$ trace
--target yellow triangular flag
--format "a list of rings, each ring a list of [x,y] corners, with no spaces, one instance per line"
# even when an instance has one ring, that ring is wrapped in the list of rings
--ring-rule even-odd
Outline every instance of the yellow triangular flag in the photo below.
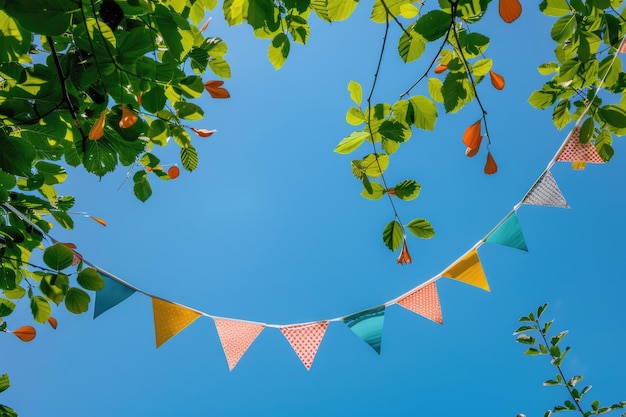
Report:
[[[200,317],[200,314],[185,307],[155,298],[152,298],[156,343],[157,348],[189,325],[198,318]]]
[[[477,250],[473,250],[468,253],[459,259],[441,274],[443,276],[461,281],[485,290],[490,291],[488,283],[478,256]]]

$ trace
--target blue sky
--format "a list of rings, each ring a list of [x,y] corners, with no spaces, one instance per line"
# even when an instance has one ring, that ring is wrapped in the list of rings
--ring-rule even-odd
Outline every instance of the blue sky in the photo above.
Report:
[[[310,44],[294,47],[283,69],[276,72],[266,58],[267,42],[253,38],[249,26],[227,28],[217,9],[208,30],[228,42],[233,78],[225,83],[233,98],[202,101],[207,118],[200,127],[219,130],[212,138],[196,140],[201,162],[197,171],[168,182],[153,182],[154,196],[145,204],[135,199],[129,182],[117,191],[127,171],[121,169],[101,180],[75,171],[61,191],[77,196],[77,209],[107,220],[108,228],[78,217],[75,232],[53,228],[56,239],[74,242],[84,257],[145,291],[215,315],[278,324],[298,323],[342,316],[387,302],[439,273],[490,231],[520,200],[545,168],[572,126],[557,132],[548,113],[530,108],[525,99],[545,81],[535,66],[550,60],[553,47],[548,34],[553,21],[530,6],[512,26],[498,20],[495,2],[484,21],[475,28],[492,38],[487,54],[508,84],[499,92],[486,82],[478,87],[488,113],[493,152],[500,171],[494,176],[483,175],[484,149],[473,160],[463,155],[462,132],[481,115],[475,102],[455,115],[445,115],[442,108],[435,132],[417,132],[392,159],[386,176],[392,183],[411,177],[421,183],[422,193],[414,202],[397,202],[403,221],[423,216],[433,223],[437,235],[429,242],[408,237],[413,264],[400,267],[381,241],[382,227],[393,218],[387,200],[369,201],[360,197],[361,185],[350,175],[350,157],[332,153],[333,147],[353,130],[343,119],[351,103],[346,87],[350,79],[360,82],[366,91],[372,80],[384,27],[368,21],[369,7],[363,3],[348,21],[326,25],[313,18]],[[97,417],[114,415],[333,416],[407,415],[536,416],[567,398],[563,388],[541,387],[544,380],[555,376],[546,358],[526,357],[512,335],[519,317],[549,301],[546,317],[556,319],[553,328],[571,330],[563,343],[573,348],[564,363],[566,375],[582,374],[594,388],[587,396],[607,404],[626,399],[620,377],[626,372],[624,325],[623,239],[626,229],[623,213],[626,148],[617,139],[612,162],[573,172],[568,163],[558,163],[551,171],[572,209],[524,206],[517,212],[530,250],[526,253],[493,244],[478,249],[491,293],[446,278],[437,281],[445,325],[440,326],[395,305],[387,309],[380,357],[341,323],[330,323],[311,370],[307,372],[279,330],[265,329],[230,373],[212,320],[203,317],[156,350],[150,298],[137,293],[96,320],[57,309],[58,329],[41,326],[36,340],[28,344],[5,336],[3,372],[10,373],[12,386],[0,400],[26,416],[60,415]],[[423,72],[423,62],[404,66],[394,49],[399,29],[393,27],[374,101],[392,102]],[[26,302],[10,322],[30,324]],[[163,164],[179,160],[174,146],[161,156]]]

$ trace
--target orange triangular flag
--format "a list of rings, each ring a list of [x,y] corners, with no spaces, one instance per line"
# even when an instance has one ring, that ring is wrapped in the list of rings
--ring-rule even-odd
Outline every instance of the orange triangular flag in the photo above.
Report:
[[[189,325],[198,318],[200,317],[200,314],[185,307],[156,298],[152,298],[156,343],[157,348]]]
[[[310,370],[317,351],[328,325],[328,321],[304,324],[299,324],[280,327],[280,330],[289,342],[307,370]]]
[[[443,324],[441,309],[435,282],[432,282],[427,285],[416,289],[402,298],[396,303],[403,307],[435,322],[441,324]]]
[[[584,162],[599,164],[606,163],[599,155],[593,143],[589,142],[584,144],[580,143],[580,128],[575,128],[572,132],[572,134],[563,147],[557,158],[557,161]]]
[[[459,259],[444,272],[441,274],[443,276],[461,281],[485,290],[490,291],[488,283],[478,256],[477,250],[474,249]]]
[[[225,319],[220,319],[214,318],[215,325],[230,369],[231,372],[252,343],[265,327],[264,324]]]

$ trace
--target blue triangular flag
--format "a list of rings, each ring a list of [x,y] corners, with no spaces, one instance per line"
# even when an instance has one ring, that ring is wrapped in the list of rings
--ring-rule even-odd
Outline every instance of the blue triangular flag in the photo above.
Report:
[[[486,242],[498,244],[526,251],[528,250],[520,224],[517,216],[516,211],[512,211],[501,223],[495,230],[490,233],[486,239]]]
[[[104,276],[104,288],[96,292],[96,296],[94,312],[94,319],[109,309],[115,306],[123,301],[136,291],[114,280]]]
[[[381,306],[354,314],[343,319],[344,323],[358,336],[367,343],[379,354],[381,349],[382,335],[384,320],[384,314],[385,306]]]

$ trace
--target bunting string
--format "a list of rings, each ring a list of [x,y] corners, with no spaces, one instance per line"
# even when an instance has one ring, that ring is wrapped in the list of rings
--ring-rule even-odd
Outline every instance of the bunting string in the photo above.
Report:
[[[251,344],[265,328],[277,328],[283,334],[306,369],[310,370],[329,323],[342,322],[357,336],[366,343],[377,353],[381,353],[385,309],[396,304],[438,324],[444,324],[436,284],[442,277],[456,280],[489,291],[489,286],[477,250],[485,243],[497,244],[525,251],[529,251],[516,213],[523,204],[570,208],[550,171],[555,163],[561,161],[573,162],[573,169],[582,169],[586,163],[604,163],[591,143],[581,144],[579,140],[580,125],[588,113],[608,74],[608,69],[600,82],[594,95],[544,170],[523,197],[504,218],[477,243],[440,273],[403,294],[378,306],[343,316],[304,323],[284,324],[274,324],[217,316],[167,299],[138,288],[89,261],[70,248],[85,264],[93,268],[104,277],[105,287],[96,293],[94,319],[124,301],[136,292],[151,298],[153,311],[156,346],[158,348],[199,318],[206,317],[213,319],[230,371],[234,369]],[[9,203],[2,203],[3,207],[10,211],[37,230],[54,244],[60,242],[40,228]],[[623,36],[620,53],[626,52],[626,36]],[[612,67],[617,57],[617,53],[611,62]]]

